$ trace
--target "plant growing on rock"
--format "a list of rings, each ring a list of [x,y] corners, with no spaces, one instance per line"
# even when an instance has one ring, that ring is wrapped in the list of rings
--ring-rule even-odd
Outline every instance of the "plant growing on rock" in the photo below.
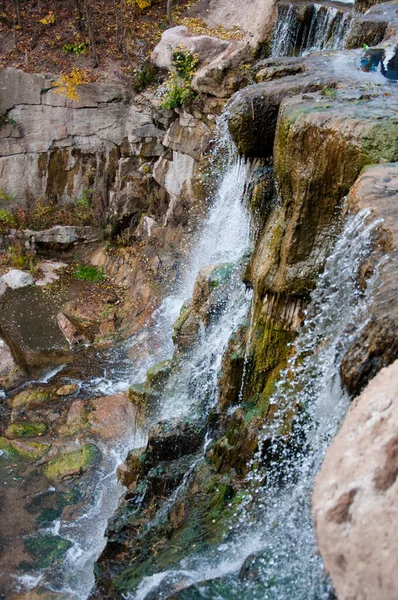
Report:
[[[193,54],[181,45],[172,52],[172,66],[169,71],[169,78],[167,84],[167,92],[162,103],[162,107],[168,109],[173,109],[187,104],[194,98],[194,92],[191,87],[191,82],[196,70],[199,61],[197,53]]]
[[[54,93],[58,95],[63,96],[69,99],[74,101],[78,101],[79,97],[77,90],[78,87],[90,81],[90,79],[87,72],[77,68],[73,68],[69,74],[67,73],[62,74],[57,81],[53,83]]]

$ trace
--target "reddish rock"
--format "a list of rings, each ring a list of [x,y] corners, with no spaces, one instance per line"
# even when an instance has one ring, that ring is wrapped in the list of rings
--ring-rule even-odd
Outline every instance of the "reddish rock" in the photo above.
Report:
[[[127,391],[117,394],[103,397],[92,400],[93,412],[89,414],[88,421],[91,426],[91,432],[96,434],[105,439],[120,438],[125,435],[135,427],[136,413],[134,406],[129,400]]]
[[[333,581],[339,600],[396,600],[398,596],[398,538],[396,534],[398,525],[398,360],[384,369],[372,380],[364,391],[352,404],[342,427],[328,451],[321,470],[317,478],[313,499],[313,511],[319,547],[327,569]]]
[[[79,344],[90,344],[91,340],[90,339],[84,330],[70,319],[64,313],[60,312],[57,316],[57,321],[59,326],[68,342],[72,345]]]

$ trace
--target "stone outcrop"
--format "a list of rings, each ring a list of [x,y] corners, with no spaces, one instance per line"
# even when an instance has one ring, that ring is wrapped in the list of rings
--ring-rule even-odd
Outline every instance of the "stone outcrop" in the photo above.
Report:
[[[327,452],[322,468],[317,478],[313,499],[313,511],[318,542],[326,568],[331,576],[339,600],[392,600],[398,596],[397,565],[396,559],[398,551],[395,527],[397,520],[398,480],[398,442],[396,424],[398,417],[398,361],[381,370],[351,406],[341,429]]]
[[[372,284],[372,303],[369,309],[367,321],[354,338],[347,352],[342,365],[342,375],[345,386],[352,394],[361,389],[382,367],[386,366],[398,358],[398,342],[396,333],[398,324],[398,308],[396,300],[396,283],[398,276],[398,238],[397,221],[398,201],[398,163],[373,166],[365,168],[350,192],[348,199],[348,209],[355,211],[369,211],[368,222],[376,224],[372,242],[372,251],[362,266],[362,285],[374,274],[375,280]]]
[[[151,61],[158,67],[164,69],[169,69],[172,64],[172,51],[182,45],[193,54],[197,54],[198,58],[201,63],[208,62],[224,51],[229,45],[228,41],[206,35],[193,35],[188,28],[184,26],[179,26],[166,30],[163,34],[161,40],[152,52]]]
[[[27,272],[16,269],[12,269],[2,276],[1,281],[5,284],[12,289],[16,289],[23,288],[28,286],[33,285],[34,281],[32,276]]]
[[[270,34],[274,9],[274,0],[268,0],[264,1],[258,0],[249,0],[244,4],[235,0],[199,0],[201,1],[191,8],[188,14],[203,19],[207,25],[214,28],[221,27],[233,31],[237,28],[245,34],[251,45],[256,46],[265,42]]]

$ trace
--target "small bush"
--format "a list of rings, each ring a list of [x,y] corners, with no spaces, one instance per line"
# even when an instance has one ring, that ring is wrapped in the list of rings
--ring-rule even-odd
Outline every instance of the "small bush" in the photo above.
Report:
[[[86,53],[88,48],[87,49],[87,44],[83,42],[78,42],[76,43],[71,43],[73,44],[68,43],[63,45],[62,49],[65,54],[71,53],[72,52],[77,56],[81,56],[81,55]]]
[[[7,232],[9,229],[17,227],[16,226],[16,220],[13,214],[9,211],[5,209],[0,209],[0,232],[3,233]]]
[[[75,279],[93,282],[99,282],[107,276],[103,272],[96,267],[91,265],[77,265],[74,270],[74,275]]]
[[[195,95],[191,87],[191,82],[196,70],[198,63],[198,58],[197,54],[193,54],[181,45],[172,52],[172,67],[169,71],[169,78],[167,84],[167,92],[162,103],[162,107],[168,109],[173,109],[190,103]]]
[[[79,86],[84,84],[90,82],[89,74],[85,71],[75,68],[74,67],[69,74],[67,73],[62,74],[58,80],[59,81],[53,83],[54,93],[67,98],[71,100],[78,101],[79,97],[77,90]]]
[[[157,83],[157,71],[155,67],[148,62],[145,62],[139,70],[135,72],[132,84],[133,88],[136,93],[139,93],[149,86]]]

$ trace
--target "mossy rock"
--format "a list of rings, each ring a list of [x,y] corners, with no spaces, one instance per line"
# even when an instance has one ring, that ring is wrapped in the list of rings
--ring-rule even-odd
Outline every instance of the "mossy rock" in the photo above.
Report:
[[[12,398],[8,401],[10,408],[17,409],[26,406],[32,407],[39,406],[45,404],[51,400],[52,396],[51,391],[40,388],[34,389],[27,389],[21,392]]]
[[[49,444],[34,442],[27,443],[7,440],[6,438],[0,436],[0,452],[5,452],[8,456],[17,458],[32,459],[34,460],[43,457],[47,453],[50,448]]]
[[[192,305],[191,301],[186,301],[181,308],[180,312],[178,317],[174,323],[172,329],[172,338],[174,343],[176,343],[179,334],[182,327],[188,318],[191,312],[191,305]]]
[[[100,459],[100,450],[93,444],[86,444],[81,448],[74,452],[70,452],[66,454],[62,454],[48,463],[44,470],[45,475],[52,480],[58,480],[82,474],[97,464]]]
[[[227,263],[229,264],[225,264],[217,266],[212,270],[208,278],[211,286],[214,289],[228,282],[236,266],[232,263]]]
[[[52,489],[44,492],[33,497],[26,508],[29,513],[36,516],[36,523],[41,526],[48,526],[61,517],[63,509],[67,506],[75,504],[82,500],[84,497],[84,492],[75,485],[69,485],[67,491],[63,492]]]
[[[61,538],[60,536],[44,535],[43,536],[31,537],[24,541],[24,546],[25,550],[33,559],[32,563],[24,563],[20,565],[24,569],[31,567],[38,569],[44,569],[50,567],[55,562],[60,561],[72,545],[71,541]]]
[[[19,438],[32,438],[41,436],[45,434],[47,427],[45,423],[13,423],[6,428],[5,436],[10,439]]]
[[[152,388],[157,388],[161,386],[166,382],[169,377],[171,373],[171,361],[167,360],[168,361],[163,361],[155,365],[148,370],[146,375],[147,379],[148,386]]]

